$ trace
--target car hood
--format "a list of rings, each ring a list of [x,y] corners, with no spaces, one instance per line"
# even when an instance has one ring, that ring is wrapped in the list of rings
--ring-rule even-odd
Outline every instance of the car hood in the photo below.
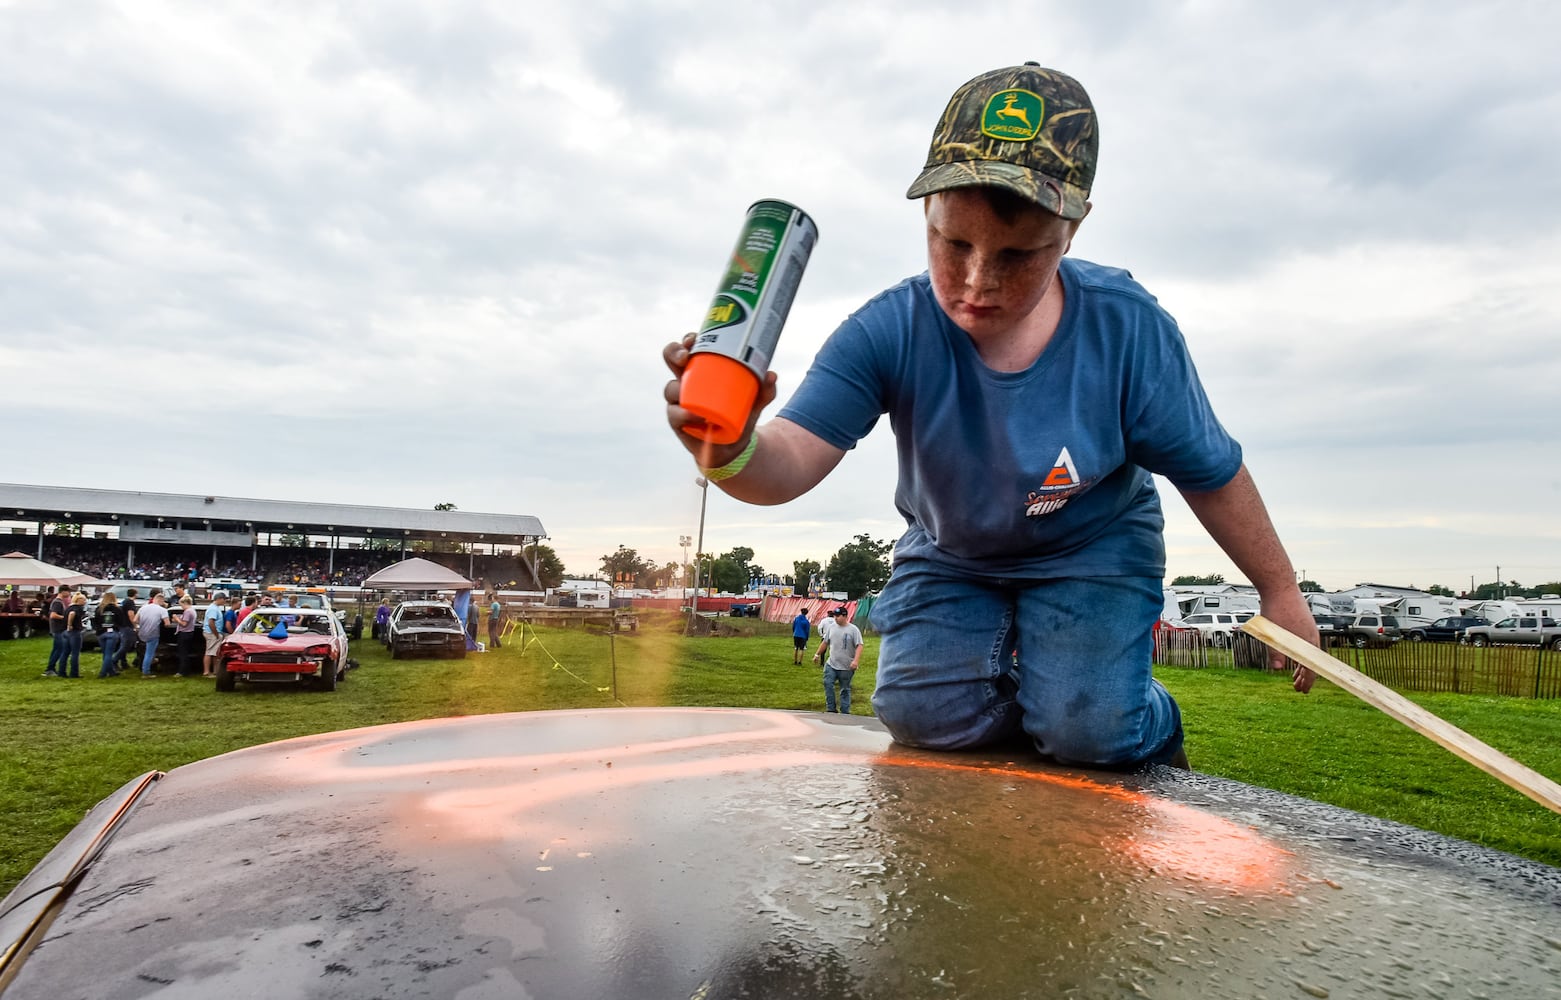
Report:
[[[250,651],[271,652],[300,652],[310,647],[334,642],[335,636],[310,633],[301,635],[290,635],[285,638],[277,639],[264,634],[254,634],[230,635],[223,640],[239,645]]]
[[[423,623],[416,625],[396,625],[393,630],[396,634],[417,634],[436,633],[453,635],[465,635],[462,627],[452,621],[451,623]]]
[[[1323,995],[1353,983],[1417,994],[1431,981],[1458,993],[1542,994],[1561,972],[1553,931],[1561,871],[1314,802],[1162,767],[1134,777],[1061,769],[1021,752],[937,754],[898,747],[873,720],[806,713],[709,709],[623,709],[519,714],[416,722],[283,741],[184,766],[106,800],[6,899],[0,930],[14,948],[15,996],[184,996],[393,997],[948,997],[1140,992],[1153,996]]]

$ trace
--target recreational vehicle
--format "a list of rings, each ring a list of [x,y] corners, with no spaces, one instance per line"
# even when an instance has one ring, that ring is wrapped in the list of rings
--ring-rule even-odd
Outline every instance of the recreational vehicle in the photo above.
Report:
[[[1395,600],[1381,602],[1379,612],[1397,617],[1400,628],[1407,631],[1412,628],[1429,626],[1441,618],[1458,615],[1458,602],[1454,598],[1427,594],[1401,597]]]
[[[1260,601],[1255,591],[1240,591],[1221,588],[1169,588],[1164,591],[1165,603],[1161,618],[1175,622],[1185,621],[1190,615],[1208,613],[1233,613],[1239,611],[1260,611]]]

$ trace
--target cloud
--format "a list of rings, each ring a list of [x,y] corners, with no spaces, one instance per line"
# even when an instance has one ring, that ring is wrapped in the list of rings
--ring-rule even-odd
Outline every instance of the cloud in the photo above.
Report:
[[[1074,254],[1130,268],[1179,319],[1222,419],[1242,441],[1298,564],[1328,566],[1336,584],[1437,568],[1452,585],[1501,557],[1561,567],[1561,537],[1549,518],[1561,488],[1542,462],[1559,365],[1549,347],[1561,308],[1553,219],[1561,198],[1560,84],[1547,49],[1561,15],[1533,4],[1311,5],[1306,10],[1212,2],[1067,9],[1014,2],[971,8],[926,2],[733,7],[691,0],[531,9],[496,3],[0,6],[0,185],[0,421],[93,445],[91,461],[40,448],[13,454],[5,478],[26,482],[431,507],[536,513],[575,572],[623,543],[664,562],[698,523],[693,464],[662,426],[660,348],[702,314],[748,202],[788,197],[815,215],[822,236],[775,360],[783,402],[834,325],[874,292],[924,267],[920,208],[902,198],[950,90],[994,63],[1032,58],[1078,75],[1101,110],[1103,150],[1092,212]],[[766,568],[827,556],[858,533],[895,537],[893,448],[882,428],[807,498],[773,509],[709,497],[706,548],[751,547]],[[1169,498],[1172,572],[1216,572],[1223,557]],[[306,469],[261,451],[267,436],[323,435],[330,464]]]

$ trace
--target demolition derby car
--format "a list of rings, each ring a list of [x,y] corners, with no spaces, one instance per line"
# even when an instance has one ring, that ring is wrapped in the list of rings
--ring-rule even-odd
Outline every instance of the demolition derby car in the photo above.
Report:
[[[239,624],[238,630],[223,641],[219,648],[215,687],[220,691],[232,691],[240,680],[249,683],[287,683],[310,682],[320,690],[333,691],[353,662],[348,659],[348,637],[336,615],[327,609],[265,607],[254,611]]]

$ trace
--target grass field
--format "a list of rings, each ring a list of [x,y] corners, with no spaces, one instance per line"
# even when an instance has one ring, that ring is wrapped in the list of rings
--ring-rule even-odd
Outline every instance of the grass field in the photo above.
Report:
[[[511,638],[502,650],[451,660],[392,660],[369,639],[353,645],[361,665],[334,694],[277,688],[218,695],[209,680],[123,677],[98,681],[96,660],[83,659],[83,680],[41,679],[49,639],[0,641],[0,896],[9,890],[93,804],[136,775],[271,740],[360,726],[423,718],[548,709],[675,705],[821,710],[824,702],[816,666],[793,666],[788,626],[747,621],[748,637],[684,638],[671,616],[645,615],[639,632],[615,638],[579,630],[546,629]],[[1561,867],[1561,818],[1324,681],[1306,698],[1292,693],[1285,678],[1250,671],[1169,669],[1157,673],[1183,706],[1189,756],[1196,769],[1426,828]],[[1561,779],[1561,703],[1453,695],[1410,695],[1414,701],[1554,779]],[[877,637],[869,636],[855,688],[855,713],[867,715],[876,667]]]

